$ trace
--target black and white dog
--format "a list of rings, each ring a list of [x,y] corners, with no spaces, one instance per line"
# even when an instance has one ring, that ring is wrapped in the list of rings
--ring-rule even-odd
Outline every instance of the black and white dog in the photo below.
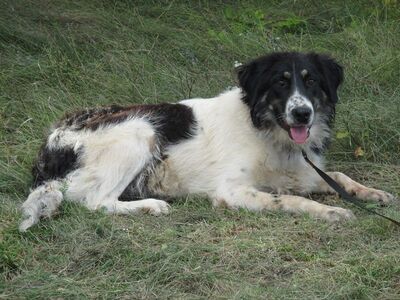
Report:
[[[281,210],[296,213],[308,213],[313,217],[334,221],[353,218],[352,212],[346,209],[328,206],[303,197],[313,192],[334,193],[327,185],[306,163],[301,154],[302,149],[317,166],[323,167],[322,155],[329,142],[337,97],[337,89],[343,78],[342,67],[328,56],[311,53],[306,54],[289,52],[276,53],[256,59],[238,69],[239,86],[211,99],[192,99],[173,104],[137,105],[125,107],[117,106],[89,109],[65,116],[51,131],[40,151],[38,159],[33,169],[34,188],[22,207],[24,218],[19,230],[24,231],[38,222],[41,217],[50,217],[64,199],[82,203],[91,210],[105,208],[108,213],[133,214],[144,211],[156,215],[168,213],[169,206],[165,200],[188,194],[198,194],[207,196],[215,206],[224,206],[230,208],[245,208],[256,211],[269,210]],[[366,187],[352,180],[341,172],[328,173],[349,192],[363,199],[372,199],[386,204],[395,197],[385,192]]]

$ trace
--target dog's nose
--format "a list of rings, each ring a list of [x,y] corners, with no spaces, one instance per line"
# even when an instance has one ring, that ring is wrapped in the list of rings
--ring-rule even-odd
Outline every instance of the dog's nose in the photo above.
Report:
[[[299,123],[305,124],[309,122],[312,112],[311,108],[310,108],[306,106],[303,106],[295,108],[292,110],[292,114],[295,121]]]

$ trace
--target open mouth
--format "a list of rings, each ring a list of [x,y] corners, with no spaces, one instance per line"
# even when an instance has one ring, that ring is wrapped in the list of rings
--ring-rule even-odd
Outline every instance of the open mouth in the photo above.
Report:
[[[310,128],[307,126],[303,126],[305,125],[301,126],[297,126],[289,127],[289,128],[288,132],[291,139],[297,144],[304,144],[309,136],[310,132]]]

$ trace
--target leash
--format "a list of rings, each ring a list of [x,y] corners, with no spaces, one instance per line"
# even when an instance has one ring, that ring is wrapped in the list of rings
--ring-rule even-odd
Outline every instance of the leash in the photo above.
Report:
[[[309,159],[306,153],[302,149],[302,154],[305,160],[321,177],[326,183],[340,195],[342,199],[346,201],[351,203],[359,208],[368,212],[379,216],[385,219],[390,221],[398,226],[400,226],[400,222],[384,215],[379,213],[374,210],[368,208],[363,204],[362,200],[352,196],[348,193],[334,180],[328,175],[320,169],[313,164]]]

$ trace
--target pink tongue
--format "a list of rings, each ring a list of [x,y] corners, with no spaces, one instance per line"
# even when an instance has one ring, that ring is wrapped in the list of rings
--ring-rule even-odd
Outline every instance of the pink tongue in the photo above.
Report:
[[[305,126],[301,126],[297,127],[291,127],[290,130],[290,134],[292,138],[297,144],[301,144],[305,143],[305,142],[308,137],[308,128]]]

